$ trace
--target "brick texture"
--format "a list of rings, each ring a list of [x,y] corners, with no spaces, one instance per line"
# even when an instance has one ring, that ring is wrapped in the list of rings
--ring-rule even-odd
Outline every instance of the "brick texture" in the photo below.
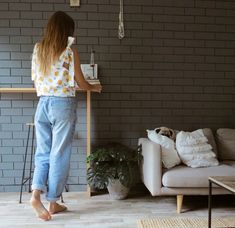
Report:
[[[99,65],[99,77],[104,89],[101,94],[92,94],[92,146],[109,141],[119,141],[131,146],[136,146],[138,138],[146,135],[145,129],[152,129],[159,126],[166,126],[176,129],[192,130],[198,128],[209,127],[215,130],[221,127],[235,128],[235,50],[235,5],[233,0],[185,1],[138,0],[134,1],[128,0],[124,1],[125,39],[119,40],[117,36],[119,1],[109,0],[83,0],[79,8],[70,8],[68,0],[35,0],[7,1],[1,0],[0,7],[0,78],[1,87],[25,87],[33,85],[30,79],[30,58],[34,43],[41,39],[43,29],[50,15],[57,10],[63,10],[73,17],[76,23],[76,46],[79,50],[82,63],[88,63],[91,48],[96,49],[95,60]],[[38,99],[34,94],[0,94],[0,191],[18,191],[23,163],[23,156],[26,144],[27,129],[25,122],[32,121]],[[85,94],[78,93],[78,119],[74,141],[69,182],[71,190],[84,190],[86,182],[85,176],[86,170],[86,99]]]

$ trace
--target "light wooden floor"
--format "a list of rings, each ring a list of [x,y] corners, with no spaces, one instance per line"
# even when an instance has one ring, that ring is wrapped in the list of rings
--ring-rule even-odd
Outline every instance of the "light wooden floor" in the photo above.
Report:
[[[106,194],[94,196],[90,198],[86,198],[84,194],[72,192],[64,193],[64,200],[69,209],[66,213],[54,215],[52,220],[47,223],[36,218],[28,202],[30,195],[29,193],[24,193],[23,198],[23,204],[18,203],[19,197],[19,193],[0,193],[0,228],[48,228],[46,227],[55,228],[112,228],[116,227],[131,228],[137,227],[136,222],[138,219],[148,217],[170,216],[199,217],[207,217],[207,196],[195,197],[186,197],[183,206],[183,212],[179,215],[176,214],[176,197],[150,197],[148,193],[140,195],[133,195],[128,199],[121,201],[110,200],[108,195]],[[222,217],[223,216],[230,216],[235,217],[235,196],[218,196],[213,199],[214,205],[212,216]]]

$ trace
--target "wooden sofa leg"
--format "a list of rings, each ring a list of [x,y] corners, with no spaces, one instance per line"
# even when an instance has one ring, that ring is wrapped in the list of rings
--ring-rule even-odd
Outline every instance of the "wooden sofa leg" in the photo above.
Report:
[[[181,213],[182,206],[183,202],[183,195],[177,195],[177,213]]]

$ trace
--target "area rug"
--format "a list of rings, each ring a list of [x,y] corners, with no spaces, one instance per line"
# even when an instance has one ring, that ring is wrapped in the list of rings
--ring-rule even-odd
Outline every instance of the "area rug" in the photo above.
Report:
[[[149,218],[138,220],[138,228],[208,228],[208,218],[199,218],[201,217],[194,218],[176,217],[172,217],[166,218],[168,217],[160,218]],[[229,217],[231,218],[213,218],[212,221],[212,228],[235,228],[235,217],[233,218]]]

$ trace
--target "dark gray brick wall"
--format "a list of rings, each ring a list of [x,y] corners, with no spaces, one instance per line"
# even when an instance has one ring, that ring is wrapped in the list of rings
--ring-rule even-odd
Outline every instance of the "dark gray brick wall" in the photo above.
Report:
[[[235,127],[235,51],[235,3],[231,0],[186,0],[182,1],[170,0],[125,0],[124,16],[126,37],[121,41],[117,38],[118,16],[119,5],[117,0],[82,0],[80,8],[70,8],[68,0],[18,0],[6,1],[2,0],[0,4],[0,79],[1,87],[25,87],[33,85],[30,79],[30,56],[32,52],[33,44],[41,39],[42,32],[49,16],[57,10],[63,10],[72,16],[76,22],[76,30],[77,46],[83,64],[89,62],[89,53],[92,46],[96,52],[95,58],[99,66],[99,77],[103,86],[102,94],[92,94],[92,109],[92,141],[93,145],[109,141],[120,141],[131,146],[136,146],[138,138],[146,135],[145,130],[154,128],[158,126],[168,126],[175,129],[191,130],[203,127],[209,127],[215,130],[221,127]],[[24,151],[26,143],[27,129],[25,122],[32,121],[36,105],[38,100],[35,94],[1,94],[0,107],[0,191],[18,191]],[[85,162],[86,152],[86,109],[85,94],[79,94],[78,120],[74,142],[69,181],[71,190],[84,190],[86,182],[86,166]]]

